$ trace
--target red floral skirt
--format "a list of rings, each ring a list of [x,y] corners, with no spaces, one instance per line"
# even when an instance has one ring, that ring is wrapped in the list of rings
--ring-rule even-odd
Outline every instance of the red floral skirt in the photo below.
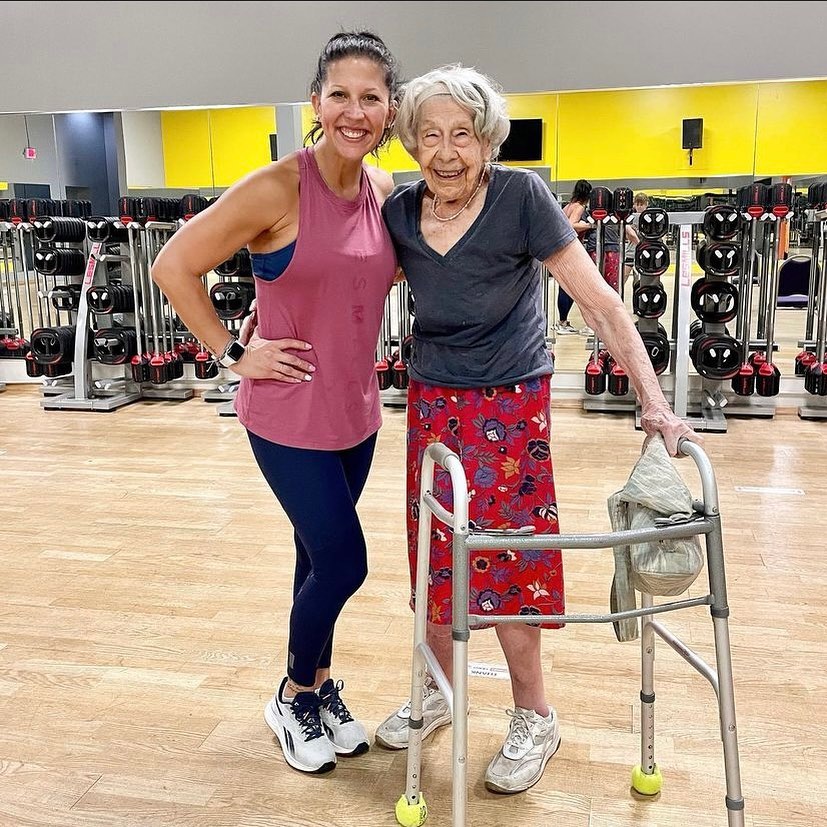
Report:
[[[411,380],[408,392],[407,469],[407,531],[413,605],[415,588],[421,464],[424,450],[431,442],[441,441],[461,458],[469,486],[469,517],[472,527],[501,529],[534,525],[538,534],[559,533],[550,446],[550,376],[545,376],[513,386],[491,388],[459,389],[427,385]],[[470,551],[470,590],[469,611],[474,614],[509,615],[563,614],[565,609],[562,557],[559,550],[547,549],[516,551],[506,549],[494,551]],[[433,517],[430,555],[428,621],[439,625],[452,623],[452,535],[446,526]],[[454,510],[449,474],[437,466],[433,491],[442,506]],[[561,624],[547,622],[542,628],[559,628]]]

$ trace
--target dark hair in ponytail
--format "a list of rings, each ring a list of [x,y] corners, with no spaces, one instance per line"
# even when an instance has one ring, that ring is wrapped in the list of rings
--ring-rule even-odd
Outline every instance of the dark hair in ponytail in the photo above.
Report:
[[[400,83],[396,61],[389,49],[379,36],[367,31],[358,32],[341,32],[331,37],[319,56],[316,73],[310,85],[310,93],[320,95],[322,87],[327,78],[328,70],[331,64],[348,57],[365,57],[375,62],[384,72],[384,79],[389,92],[391,102],[396,102]],[[304,139],[305,144],[309,142],[315,144],[323,134],[321,124],[315,120],[313,126]],[[387,127],[376,149],[386,143],[390,136],[390,127]]]
[[[592,189],[591,183],[583,179],[581,179],[576,182],[571,199],[572,201],[584,204],[588,202]]]

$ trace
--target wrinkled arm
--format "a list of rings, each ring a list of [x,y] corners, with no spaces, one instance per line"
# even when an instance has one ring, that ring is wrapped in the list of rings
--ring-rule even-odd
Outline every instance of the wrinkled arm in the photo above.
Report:
[[[587,323],[606,344],[613,357],[628,375],[641,403],[641,425],[648,436],[658,432],[663,435],[670,454],[676,456],[678,440],[683,437],[701,441],[690,427],[673,413],[663,393],[642,340],[618,294],[605,281],[581,244],[573,241],[553,253],[544,263],[563,289],[573,298]]]

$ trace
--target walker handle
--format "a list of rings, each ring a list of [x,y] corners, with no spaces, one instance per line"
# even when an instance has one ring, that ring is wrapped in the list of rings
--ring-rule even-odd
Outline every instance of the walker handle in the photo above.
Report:
[[[697,467],[702,485],[703,497],[704,515],[709,517],[719,515],[719,509],[717,484],[711,462],[701,446],[684,437],[679,440],[677,448],[679,454],[690,456],[694,461]]]

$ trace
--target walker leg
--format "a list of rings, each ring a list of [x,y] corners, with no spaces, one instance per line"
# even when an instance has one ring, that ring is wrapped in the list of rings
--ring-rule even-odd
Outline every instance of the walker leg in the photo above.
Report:
[[[466,827],[467,794],[468,695],[467,684],[467,639],[459,640],[455,638],[453,644],[453,777],[452,785],[453,801],[453,827]]]
[[[641,616],[641,691],[640,695],[641,705],[640,717],[641,735],[641,762],[632,771],[632,788],[641,795],[654,795],[660,792],[662,785],[662,777],[654,757],[654,704],[655,700],[654,685],[654,658],[655,636],[651,625],[652,615]],[[653,603],[652,595],[641,593],[641,607],[651,607]]]
[[[452,798],[453,827],[466,827],[467,795],[468,695],[468,644],[470,633],[468,614],[470,580],[469,555],[466,543],[468,535],[467,516],[457,509],[455,496],[455,514],[463,514],[456,522],[453,544],[452,622],[453,654],[453,765]]]
[[[406,789],[395,805],[395,813],[398,823],[404,827],[418,827],[424,823],[427,817],[427,807],[420,788],[421,772],[421,755],[423,716],[423,689],[425,677],[425,659],[422,648],[426,645],[428,591],[428,571],[430,556],[430,539],[432,520],[432,513],[423,500],[425,492],[430,490],[433,480],[434,460],[427,455],[423,458],[418,534],[414,637],[411,682],[411,711],[409,720]]]
[[[425,676],[425,661],[421,648],[424,643],[424,637],[420,640],[419,628],[421,624],[416,623],[412,668],[411,693],[411,711],[409,721],[406,790],[397,802],[395,808],[396,819],[402,827],[418,827],[424,823],[427,817],[427,806],[420,787],[421,771],[421,763],[423,687]],[[417,614],[421,611],[425,614],[427,601],[418,601],[416,607]]]
[[[726,804],[729,827],[744,827],[744,800],[742,796],[735,710],[730,643],[728,629],[729,609],[727,599],[720,518],[715,517],[716,529],[707,536],[706,540],[710,585],[713,601],[710,610],[713,622],[719,690],[718,695],[719,714],[726,781]]]

